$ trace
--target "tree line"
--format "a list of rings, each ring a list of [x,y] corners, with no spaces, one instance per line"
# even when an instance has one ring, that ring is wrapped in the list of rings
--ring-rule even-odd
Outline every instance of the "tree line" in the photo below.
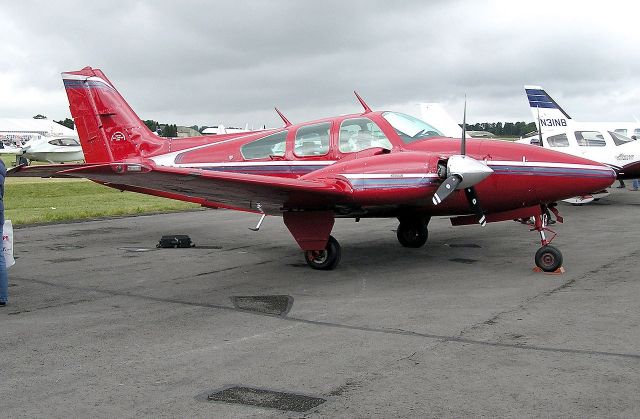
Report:
[[[537,130],[535,122],[521,122],[495,122],[493,123],[487,122],[471,124],[467,124],[467,130],[472,131],[486,131],[498,136],[506,136],[521,137]],[[153,120],[145,120],[144,122],[150,130],[164,137],[177,137],[177,124],[161,124],[157,121]],[[74,120],[68,118],[56,122],[69,128],[74,129]],[[200,126],[194,125],[190,127],[201,133],[208,126]],[[38,114],[33,119],[46,119],[46,116]]]
[[[535,122],[508,122],[504,123],[500,122],[495,123],[483,122],[485,123],[467,124],[467,130],[472,131],[486,131],[498,136],[507,136],[520,137],[535,131],[537,130]]]

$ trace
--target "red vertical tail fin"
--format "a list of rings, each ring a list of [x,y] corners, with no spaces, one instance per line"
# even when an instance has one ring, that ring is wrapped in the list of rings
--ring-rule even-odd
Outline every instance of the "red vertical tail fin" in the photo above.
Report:
[[[79,71],[61,73],[70,105],[70,108],[87,163],[106,163],[127,160],[154,154],[162,147],[165,141],[151,132],[130,107],[107,78],[100,70],[87,67]]]

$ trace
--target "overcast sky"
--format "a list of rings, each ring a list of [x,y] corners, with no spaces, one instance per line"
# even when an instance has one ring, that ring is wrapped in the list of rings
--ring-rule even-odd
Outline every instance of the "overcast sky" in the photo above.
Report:
[[[53,120],[71,116],[59,73],[88,66],[101,68],[141,118],[190,125],[281,125],[272,107],[277,106],[294,122],[359,111],[361,107],[351,92],[357,89],[373,109],[405,109],[420,101],[441,102],[453,115],[461,115],[463,96],[467,94],[469,122],[533,120],[523,90],[523,84],[542,84],[573,118],[586,121],[630,121],[640,117],[640,6],[630,1],[394,1],[219,0],[215,1],[20,1],[0,0],[0,117],[30,117],[40,112]]]

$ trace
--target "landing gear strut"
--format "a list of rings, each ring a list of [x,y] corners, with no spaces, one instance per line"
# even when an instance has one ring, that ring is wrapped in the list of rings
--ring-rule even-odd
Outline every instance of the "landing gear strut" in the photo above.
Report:
[[[397,238],[402,246],[412,248],[418,248],[423,246],[426,242],[428,238],[428,225],[429,219],[415,218],[407,219],[401,218],[397,231]]]
[[[22,165],[26,166],[30,165],[30,161],[27,158],[23,156],[17,155],[16,158],[16,166],[20,166]]]
[[[550,244],[557,234],[554,231],[547,228],[548,221],[547,208],[543,207],[542,214],[536,215],[534,217],[534,229],[540,233],[542,247],[538,249],[535,255],[535,263],[538,268],[545,272],[553,272],[559,269],[562,265],[563,259],[562,254],[559,249],[551,245]],[[560,217],[554,207],[550,209],[558,216],[558,221],[562,222],[562,217]],[[552,234],[551,238],[547,239],[545,232],[548,232]]]
[[[329,236],[325,250],[309,250],[304,252],[306,262],[311,268],[319,270],[331,270],[335,268],[340,261],[341,255],[341,247],[337,240],[333,236]]]

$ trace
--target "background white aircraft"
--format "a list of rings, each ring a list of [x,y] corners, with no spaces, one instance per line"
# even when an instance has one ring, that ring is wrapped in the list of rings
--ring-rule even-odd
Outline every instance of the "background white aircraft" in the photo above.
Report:
[[[542,146],[558,151],[590,159],[610,166],[617,172],[619,179],[634,179],[640,177],[640,141],[625,135],[640,136],[640,122],[579,122],[573,119],[539,86],[525,86],[525,90],[533,117],[541,135],[537,134],[516,141],[520,143],[539,145],[542,136]]]
[[[0,154],[7,154],[16,155],[16,164],[29,164],[31,160],[55,163],[59,163],[83,160],[84,156],[75,130],[66,127],[54,121],[46,119],[24,118],[0,118]]]
[[[247,123],[244,129],[235,127],[226,127],[223,125],[209,127],[203,130],[201,134],[208,135],[221,135],[235,133],[251,132]]]
[[[60,163],[84,160],[84,156],[77,137],[63,137],[59,136],[53,137],[39,136],[29,140],[21,146],[16,147],[9,146],[4,148],[0,148],[0,154],[11,154],[16,155],[16,164],[30,164],[31,161],[39,161],[53,163]]]

